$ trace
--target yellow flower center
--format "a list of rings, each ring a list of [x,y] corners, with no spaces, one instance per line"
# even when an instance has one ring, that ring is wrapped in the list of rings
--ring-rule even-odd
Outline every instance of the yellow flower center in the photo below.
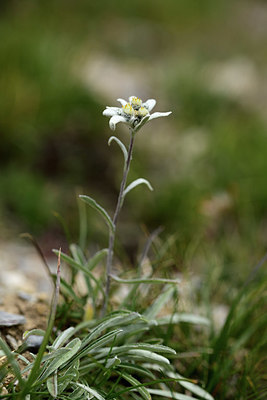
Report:
[[[129,103],[128,103],[122,107],[124,113],[128,115],[132,115],[134,114],[134,110],[131,104]]]
[[[148,113],[148,112],[147,108],[143,107],[140,107],[138,111],[138,116],[143,117],[147,115]]]
[[[133,97],[131,100],[131,105],[134,107],[141,107],[142,103],[142,100],[141,99],[137,97]]]

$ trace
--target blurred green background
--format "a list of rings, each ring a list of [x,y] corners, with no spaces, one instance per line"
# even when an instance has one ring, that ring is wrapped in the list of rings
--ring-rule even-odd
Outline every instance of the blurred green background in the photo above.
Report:
[[[116,98],[134,95],[146,99],[151,97],[157,99],[156,111],[173,111],[173,116],[147,124],[137,139],[130,180],[141,176],[150,180],[155,190],[152,194],[143,187],[135,189],[127,199],[121,223],[125,245],[130,249],[136,247],[142,232],[141,223],[150,231],[162,224],[165,228],[164,235],[175,233],[175,250],[174,263],[179,266],[187,264],[194,268],[206,267],[204,263],[224,265],[224,275],[232,275],[234,267],[239,269],[234,278],[242,280],[251,267],[266,251],[267,214],[267,120],[266,113],[267,91],[267,2],[258,0],[167,0],[161,1],[63,0],[29,1],[2,0],[0,4],[0,89],[0,231],[4,238],[26,229],[40,238],[57,237],[61,232],[53,211],[61,213],[74,235],[77,230],[77,192],[91,195],[112,213],[121,176],[122,157],[116,145],[106,146],[109,135],[108,119],[101,115],[106,105],[116,105]],[[92,212],[88,211],[91,242],[103,237],[104,228]],[[115,134],[127,144],[129,134],[124,126],[118,126]]]

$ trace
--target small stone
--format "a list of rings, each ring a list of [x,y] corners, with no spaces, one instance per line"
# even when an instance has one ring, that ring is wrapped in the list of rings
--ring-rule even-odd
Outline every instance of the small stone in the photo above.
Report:
[[[36,301],[36,297],[34,295],[27,293],[23,291],[19,291],[18,294],[17,294],[20,299],[28,302],[34,303]]]
[[[18,348],[18,344],[15,338],[12,336],[8,334],[6,335],[6,339],[8,343],[14,351],[15,350]]]
[[[41,345],[43,340],[43,336],[31,335],[26,339],[26,345],[27,345],[26,349],[32,353],[36,354],[38,351]]]
[[[8,313],[4,311],[0,311],[0,327],[8,327],[18,325],[25,324],[26,320],[24,316],[15,314]]]

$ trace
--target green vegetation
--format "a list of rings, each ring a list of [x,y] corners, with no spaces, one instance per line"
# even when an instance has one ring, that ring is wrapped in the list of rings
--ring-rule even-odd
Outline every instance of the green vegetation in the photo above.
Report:
[[[34,371],[31,383],[21,374],[16,356],[1,342],[2,348],[10,363],[2,368],[0,381],[10,370],[25,392],[32,393],[31,399],[45,399],[52,395],[56,378],[62,391],[56,398],[83,398],[87,386],[96,390],[96,398],[148,398],[148,393],[159,400],[162,395],[152,390],[171,390],[173,398],[201,398],[201,394],[179,385],[178,373],[206,389],[215,399],[264,399],[267,391],[264,379],[264,366],[266,347],[266,274],[262,266],[247,284],[254,267],[266,252],[267,201],[266,90],[266,26],[263,16],[267,13],[264,1],[196,0],[154,0],[129,2],[113,1],[65,0],[29,1],[3,0],[0,6],[0,78],[1,95],[0,100],[0,228],[12,227],[12,235],[27,230],[39,238],[45,232],[53,232],[58,223],[52,212],[60,213],[70,228],[68,254],[61,254],[72,273],[72,282],[61,281],[62,300],[58,303],[56,325],[59,335],[68,335],[57,348],[55,331],[48,336],[49,353],[40,352],[38,364],[33,361],[27,368]],[[190,283],[188,289],[182,287],[176,293],[171,287],[136,283],[122,302],[121,308],[116,302],[116,293],[121,284],[113,281],[110,311],[117,310],[101,320],[99,313],[103,273],[98,284],[87,271],[88,265],[101,269],[106,252],[101,249],[92,265],[90,255],[97,241],[103,248],[108,245],[104,227],[92,211],[86,213],[79,204],[82,224],[78,227],[75,194],[77,186],[98,198],[104,198],[105,207],[112,210],[121,177],[119,148],[114,158],[107,145],[108,123],[101,115],[105,105],[117,98],[133,94],[146,98],[160,97],[159,109],[172,109],[172,118],[155,128],[154,122],[140,134],[129,181],[148,175],[154,189],[153,197],[148,191],[141,196],[138,188],[128,197],[114,252],[121,260],[122,279],[137,279],[138,261],[135,250],[141,246],[148,231],[163,227],[160,237],[154,238],[149,255],[149,277],[171,279],[178,274]],[[170,351],[171,369],[157,370],[159,364],[141,358],[131,365],[135,372],[129,371],[128,345],[165,345],[176,351],[176,356]],[[115,326],[123,332],[115,332],[111,322],[90,342],[92,332],[115,318],[125,318],[125,309],[140,331],[129,332],[123,322]],[[85,274],[86,294],[73,289],[78,270]],[[159,299],[162,307],[151,319],[145,317]],[[92,344],[92,357],[88,361],[81,349]],[[161,323],[160,319],[167,315],[165,307],[176,318]],[[221,305],[229,313],[225,323],[220,313]],[[154,386],[144,384],[155,379],[165,381]],[[202,325],[199,314],[208,319],[211,325]],[[164,302],[164,293],[168,293],[171,311]],[[122,357],[117,365],[117,351],[121,345]],[[197,318],[189,323],[185,316],[189,313]],[[105,344],[98,343],[104,337],[110,338]],[[136,87],[136,93],[128,93],[131,87]],[[17,392],[5,398],[19,397]],[[88,312],[91,318],[82,323]],[[44,365],[42,359],[48,372],[44,379]],[[122,129],[118,136],[126,137]],[[138,391],[129,391],[137,385]],[[163,397],[172,398],[169,392]]]

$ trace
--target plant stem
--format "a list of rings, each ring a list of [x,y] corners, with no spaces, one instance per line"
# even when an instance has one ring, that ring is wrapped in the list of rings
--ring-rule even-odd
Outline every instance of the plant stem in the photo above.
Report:
[[[117,223],[120,211],[122,207],[123,201],[123,193],[125,189],[126,184],[132,158],[134,139],[135,135],[133,130],[131,130],[131,137],[128,151],[128,155],[125,166],[122,179],[116,207],[115,212],[113,218],[114,230],[109,232],[109,246],[107,258],[106,269],[106,279],[105,296],[104,303],[102,308],[101,315],[105,316],[108,304],[110,288],[111,273],[113,257],[114,249],[115,236],[116,232]]]

